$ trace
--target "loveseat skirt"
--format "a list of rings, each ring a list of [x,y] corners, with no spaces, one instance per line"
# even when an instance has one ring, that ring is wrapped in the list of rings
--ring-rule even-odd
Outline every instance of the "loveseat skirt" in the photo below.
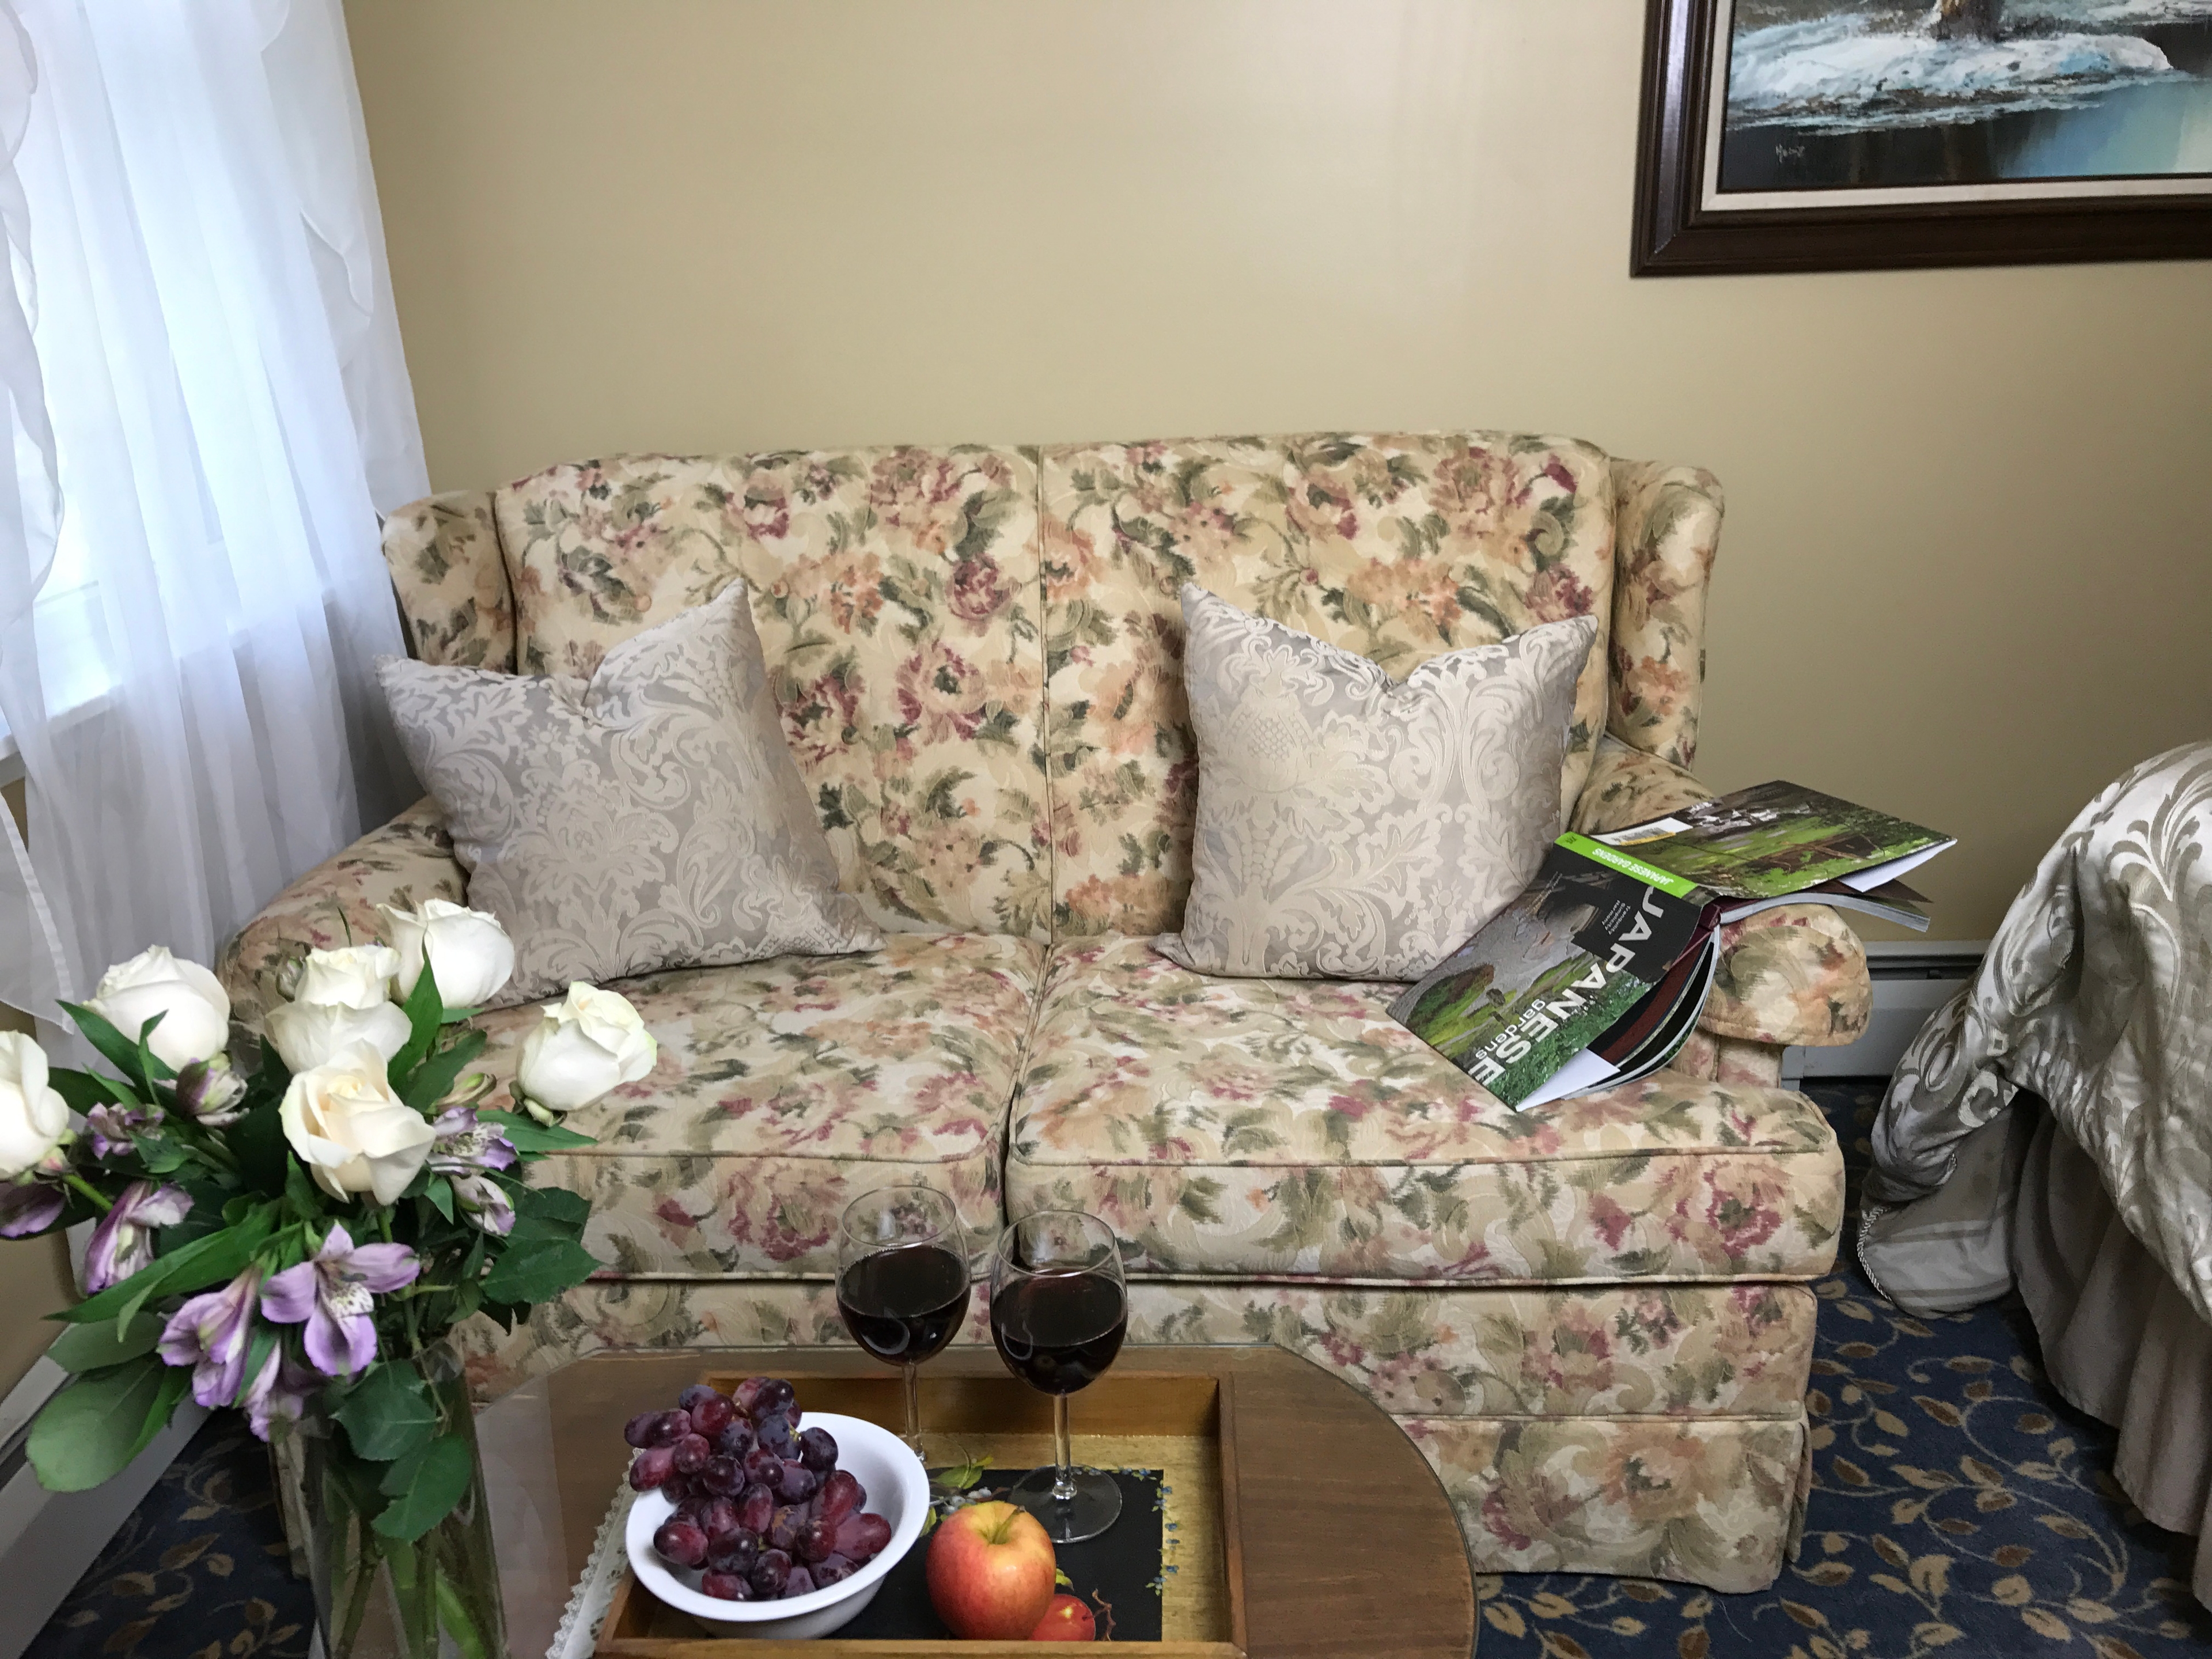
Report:
[[[1566,1289],[1341,1288],[1259,1282],[1194,1284],[1137,1279],[1130,1285],[1132,1343],[1273,1343],[1291,1349],[1367,1393],[1392,1414],[1436,1468],[1458,1512],[1476,1571],[1569,1571],[1669,1578],[1738,1592],[1771,1583],[1796,1539],[1809,1477],[1805,1399],[1817,1299],[1808,1285],[1621,1285]],[[691,1281],[661,1279],[590,1283],[538,1310],[510,1334],[480,1319],[464,1329],[472,1386],[483,1399],[590,1352],[653,1347],[738,1348],[848,1344],[828,1279]],[[987,1317],[980,1290],[959,1341],[988,1342]]]

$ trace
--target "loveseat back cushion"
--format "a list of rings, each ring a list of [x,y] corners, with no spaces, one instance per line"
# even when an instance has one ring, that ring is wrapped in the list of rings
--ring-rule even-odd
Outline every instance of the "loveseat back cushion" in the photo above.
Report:
[[[1241,607],[1365,656],[1399,677],[1444,651],[1498,641],[1540,623],[1594,614],[1601,631],[1578,684],[1562,787],[1562,813],[1578,795],[1607,714],[1607,629],[1613,612],[1613,485],[1607,456],[1573,440],[1465,433],[1249,438],[1047,448],[1042,454],[1047,713],[1043,750],[1051,776],[1052,899],[1056,935],[1166,933],[1179,928],[1189,884],[1199,762],[1184,691],[1179,586],[1192,580]]]
[[[518,666],[523,673],[589,677],[610,647],[744,578],[789,744],[837,860],[841,883],[883,927],[966,929],[1046,937],[1050,904],[1040,738],[1039,561],[1034,460],[1016,449],[962,447],[689,458],[639,454],[556,466],[495,492],[498,537],[514,596]]]
[[[513,672],[515,665],[514,614],[507,572],[500,555],[491,492],[471,489],[433,495],[395,509],[382,523],[382,550],[407,626],[410,654],[424,663]]]

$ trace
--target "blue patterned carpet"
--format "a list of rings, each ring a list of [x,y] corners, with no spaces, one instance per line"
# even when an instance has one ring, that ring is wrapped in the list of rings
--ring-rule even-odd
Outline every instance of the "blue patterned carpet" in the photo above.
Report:
[[[2033,1332],[2019,1312],[1997,1307],[1923,1323],[1875,1296],[1848,1256],[1826,1282],[1810,1402],[1816,1426],[1816,1481],[1802,1556],[1767,1593],[1723,1597],[1679,1584],[1560,1575],[1482,1578],[1481,1659],[1913,1659],[1927,1654],[2082,1656],[2082,1659],[2161,1659],[2212,1652],[2212,1620],[2186,1589],[2193,1541],[2145,1523],[2108,1477],[2112,1433],[2066,1406],[2041,1377]],[[306,1585],[289,1577],[262,1451],[228,1413],[198,1434],[27,1651],[30,1659],[304,1659],[313,1613]],[[1851,1214],[1879,1089],[1845,1085],[1813,1091],[1836,1127],[1851,1170]]]
[[[185,1447],[26,1650],[31,1659],[307,1659],[313,1620],[313,1595],[305,1581],[294,1579],[274,1499],[267,1449],[250,1436],[242,1414],[226,1411],[211,1417]]]

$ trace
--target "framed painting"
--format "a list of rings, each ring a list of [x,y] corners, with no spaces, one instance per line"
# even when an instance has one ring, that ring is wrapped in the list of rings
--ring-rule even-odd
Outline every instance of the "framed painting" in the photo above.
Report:
[[[1649,0],[1632,272],[1638,276],[2212,257],[2212,0]]]

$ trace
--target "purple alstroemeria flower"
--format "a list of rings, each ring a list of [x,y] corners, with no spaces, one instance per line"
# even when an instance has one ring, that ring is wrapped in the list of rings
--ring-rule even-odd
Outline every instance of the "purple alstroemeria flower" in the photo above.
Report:
[[[453,1193],[458,1206],[473,1224],[489,1234],[504,1237],[513,1230],[515,1216],[511,1199],[498,1183],[482,1175],[450,1177]]]
[[[452,1176],[465,1176],[483,1170],[507,1169],[516,1163],[516,1150],[495,1126],[481,1122],[472,1108],[465,1105],[450,1108],[433,1121],[435,1136],[428,1161],[432,1170]]]
[[[289,1360],[281,1343],[272,1349],[239,1403],[246,1412],[252,1433],[264,1442],[269,1440],[276,1423],[295,1424],[302,1417],[307,1401],[322,1388],[321,1379],[313,1371]]]
[[[84,1258],[86,1292],[97,1293],[132,1276],[153,1261],[151,1231],[179,1223],[193,1206],[193,1199],[179,1187],[141,1180],[130,1182],[95,1225]]]
[[[121,1152],[126,1154],[134,1151],[133,1133],[148,1130],[158,1124],[165,1115],[157,1108],[135,1103],[129,1105],[105,1101],[93,1107],[86,1115],[89,1141],[95,1158],[105,1160]]]
[[[264,1316],[276,1323],[306,1323],[304,1343],[307,1358],[327,1376],[349,1376],[364,1370],[376,1355],[377,1340],[372,1315],[373,1294],[397,1291],[415,1281],[422,1264],[410,1248],[394,1243],[374,1243],[356,1247],[343,1224],[333,1223],[319,1250],[310,1259],[270,1277],[261,1295]]]
[[[504,1189],[483,1172],[511,1168],[518,1159],[516,1151],[495,1126],[482,1123],[472,1109],[459,1105],[442,1113],[433,1123],[437,1134],[428,1159],[429,1168],[448,1176],[456,1201],[472,1224],[488,1233],[501,1237],[511,1231],[515,1219],[512,1202]]]
[[[63,1213],[66,1201],[66,1189],[58,1182],[27,1180],[0,1188],[0,1237],[15,1238],[39,1234],[52,1226]]]
[[[170,1318],[156,1346],[161,1358],[171,1366],[193,1365],[193,1398],[201,1405],[213,1409],[232,1404],[243,1382],[254,1308],[261,1279],[259,1267],[249,1265],[227,1287],[191,1297]]]
[[[246,1080],[232,1068],[228,1054],[221,1054],[185,1067],[175,1079],[175,1097],[179,1109],[207,1128],[228,1127],[244,1115],[240,1106],[247,1090]]]

